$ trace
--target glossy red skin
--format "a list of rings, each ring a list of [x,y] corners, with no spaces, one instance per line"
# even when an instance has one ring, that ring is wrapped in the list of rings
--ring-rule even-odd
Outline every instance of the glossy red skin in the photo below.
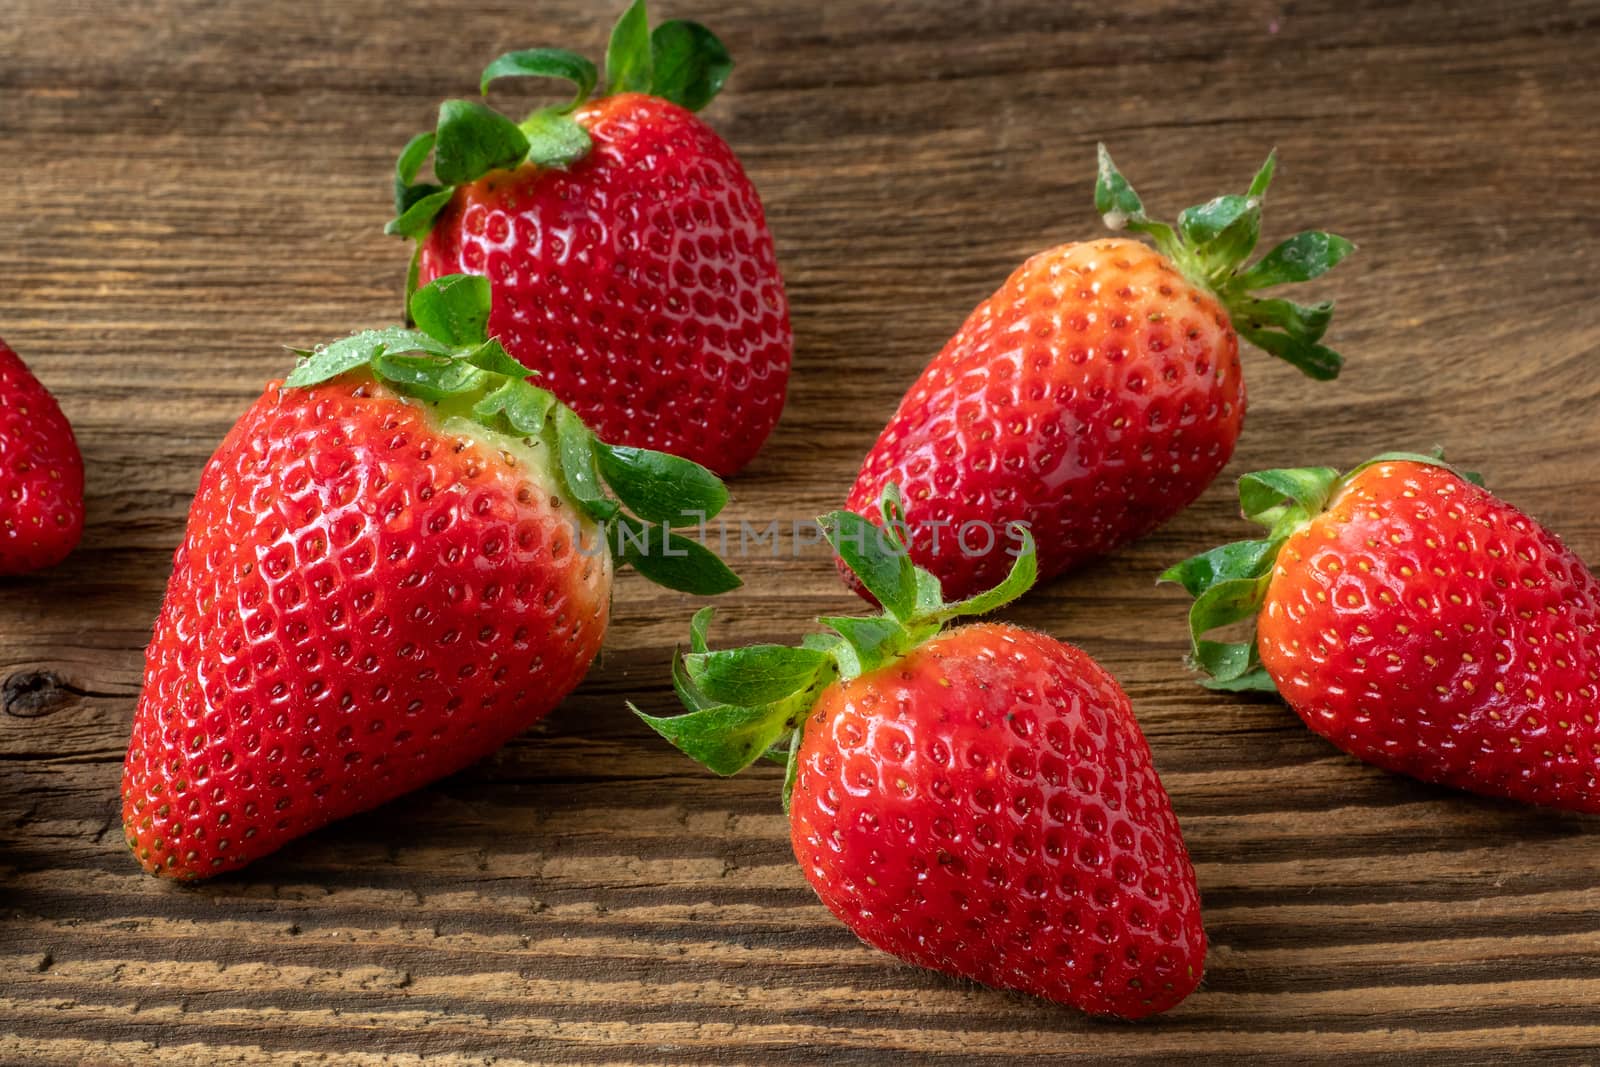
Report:
[[[1443,468],[1409,462],[1387,462],[1361,470],[1335,497],[1328,508],[1282,546],[1258,626],[1261,660],[1285,699],[1313,730],[1352,755],[1389,770],[1476,792],[1577,811],[1600,813],[1600,583],[1572,551],[1531,517]]]
[[[1108,239],[1058,247],[1032,257],[975,310],[908,392],[863,463],[845,507],[872,516],[885,483],[899,485],[912,533],[912,558],[940,578],[947,599],[967,597],[1000,583],[1011,564],[1007,527],[1018,520],[1032,525],[1042,581],[1146,534],[1192,503],[1226,465],[1241,429],[1246,403],[1236,334],[1222,306],[1208,293],[1192,285],[1161,254],[1134,240]]]
[[[791,805],[792,844],[807,877],[824,903],[864,941],[913,963],[1001,988],[1019,990],[1099,1014],[1135,1018],[1172,1008],[1201,980],[1206,945],[1194,873],[1175,817],[1126,696],[1113,678],[1084,653],[1047,636],[1005,625],[974,625],[945,632],[889,667],[825,689],[805,725]]]
[[[80,541],[84,520],[84,469],[73,432],[54,397],[40,384],[13,350],[0,340],[0,576],[22,574],[51,566],[63,560]]]
[[[620,94],[589,103],[574,114],[593,139],[593,151],[565,172],[532,167],[496,172],[458,189],[421,246],[420,284],[449,273],[487,274],[495,286],[490,331],[607,442],[664,450],[696,461],[723,475],[735,474],[753,458],[776,425],[784,403],[793,349],[786,296],[760,199],[729,146],[697,116],[663,99],[637,94]]]
[[[610,558],[574,550],[574,507],[549,490],[545,476],[464,435],[439,429],[431,412],[371,383],[336,382],[310,389],[287,389],[274,382],[236,424],[205,468],[151,643],[123,779],[123,820],[128,843],[148,871],[184,879],[210,876],[245,865],[305,833],[459,770],[493,751],[551,710],[582,678],[607,628]]]

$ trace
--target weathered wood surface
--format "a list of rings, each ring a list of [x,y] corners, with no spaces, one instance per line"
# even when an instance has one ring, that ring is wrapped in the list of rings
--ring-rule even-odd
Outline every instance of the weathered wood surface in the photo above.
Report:
[[[1398,1062],[1587,1061],[1600,1051],[1600,854],[1594,821],[1462,797],[1345,760],[1273,701],[1206,695],[1184,675],[1183,598],[1152,584],[1161,565],[1240,531],[1226,479],[1162,533],[1032,597],[1010,614],[1085,646],[1130,689],[1195,856],[1213,945],[1205,987],[1166,1018],[1124,1027],[911,969],[857,944],[816,902],[791,859],[773,769],[726,782],[702,774],[631,720],[622,699],[669,708],[668,655],[694,605],[624,578],[604,659],[562,711],[485,764],[205,887],[180,889],[141,875],[115,833],[117,778],[147,635],[203,459],[294,344],[389,320],[396,312],[406,250],[382,233],[392,155],[445,95],[468,95],[481,63],[507,48],[566,41],[598,53],[616,3],[489,1],[446,13],[426,4],[0,2],[0,332],[32,363],[77,425],[89,469],[89,529],[81,552],[52,573],[0,585],[0,1062],[517,1063],[521,1062],[1006,1063],[1216,1056]],[[1351,362],[1342,382],[1317,386],[1262,357],[1250,357],[1251,419],[1230,473],[1444,443],[1592,560],[1600,560],[1600,306],[1592,292],[1600,261],[1600,7],[1593,3],[1062,4],[1051,0],[876,4],[676,1],[670,13],[714,23],[741,64],[710,118],[740,152],[764,195],[791,290],[799,349],[792,396],[778,435],[735,488],[734,519],[800,519],[833,507],[898,394],[973,305],[1031,250],[1097,231],[1089,200],[1093,142],[1105,138],[1152,206],[1167,211],[1243,183],[1270,144],[1282,153],[1268,237],[1324,223],[1362,246],[1324,287],[1342,302],[1333,335]],[[816,551],[799,558],[743,560],[748,587],[723,605],[728,630],[779,641],[852,602]]]

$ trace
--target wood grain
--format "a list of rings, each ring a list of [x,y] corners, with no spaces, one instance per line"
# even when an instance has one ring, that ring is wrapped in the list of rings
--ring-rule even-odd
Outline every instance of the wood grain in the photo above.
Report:
[[[624,578],[603,661],[557,715],[480,766],[373,813],[326,830],[235,876],[187,890],[139,874],[115,833],[118,775],[146,640],[201,465],[222,433],[296,345],[394,317],[406,250],[381,235],[393,152],[500,50],[559,41],[597,54],[617,3],[297,4],[4,0],[0,29],[0,331],[55,391],[78,428],[90,475],[89,528],[82,550],[53,573],[0,584],[0,1063],[318,1064],[1159,1062],[1184,1057],[1371,1063],[1590,1062],[1600,1058],[1600,864],[1594,821],[1465,797],[1387,775],[1339,756],[1274,701],[1204,694],[1184,675],[1183,601],[1151,581],[1162,565],[1240,532],[1226,479],[1163,532],[1019,604],[1011,617],[1081,644],[1121,678],[1132,695],[1197,862],[1213,946],[1204,987],[1178,1010],[1142,1026],[1116,1026],[905,967],[856,943],[813,899],[790,855],[773,770],[726,782],[702,774],[635,723],[621,701],[670,708],[667,660],[694,604]],[[1324,287],[1342,303],[1332,336],[1351,362],[1339,383],[1319,386],[1260,356],[1248,357],[1252,413],[1230,473],[1444,444],[1592,560],[1600,560],[1600,307],[1591,294],[1600,259],[1600,4],[1578,3],[1062,3],[1040,0],[865,4],[674,0],[669,13],[714,24],[741,63],[710,115],[762,188],[794,303],[797,371],[784,423],[735,490],[731,518],[789,523],[835,506],[897,396],[973,305],[1030,251],[1097,231],[1088,196],[1094,141],[1106,139],[1151,206],[1166,212],[1243,183],[1271,144],[1281,151],[1268,237],[1326,224],[1361,245]],[[723,605],[729,630],[780,641],[850,603],[823,555],[742,560],[748,587]]]

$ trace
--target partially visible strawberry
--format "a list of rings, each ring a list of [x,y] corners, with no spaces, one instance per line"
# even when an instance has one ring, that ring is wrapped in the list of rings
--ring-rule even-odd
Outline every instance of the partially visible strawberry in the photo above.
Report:
[[[1182,1002],[1201,980],[1206,946],[1194,873],[1179,828],[1126,695],[1113,678],[1083,652],[1043,634],[995,623],[941,629],[952,618],[991,611],[1024,592],[1035,578],[1035,549],[1026,536],[1004,584],[967,602],[943,603],[935,579],[859,515],[841,511],[820,520],[831,543],[886,609],[878,618],[822,618],[834,633],[809,637],[799,649],[773,645],[707,651],[708,608],[694,620],[691,654],[679,657],[673,674],[688,715],[643,719],[674,744],[718,773],[733,774],[764,754],[788,763],[785,796],[795,854],[823,903],[866,942],[919,965],[1109,1015],[1138,1019]],[[896,502],[891,489],[882,504],[892,527]]]
[[[1172,568],[1163,578],[1182,583],[1196,599],[1191,611],[1195,662],[1213,688],[1277,690],[1312,729],[1352,755],[1386,769],[1472,791],[1560,808],[1600,813],[1600,582],[1552,532],[1434,457],[1390,453],[1342,475],[1330,468],[1264,471],[1240,480],[1245,516],[1270,527],[1268,539],[1226,545]],[[1256,622],[1253,641],[1224,644],[1203,639],[1206,631],[1248,619]]]
[[[1118,237],[1064,245],[1033,256],[976,309],[912,387],[864,460],[846,505],[868,511],[886,484],[897,483],[905,494],[913,557],[939,577],[946,596],[962,597],[997,582],[1008,564],[1003,532],[1014,521],[1029,524],[1038,543],[1040,574],[1046,579],[1144,535],[1190,505],[1228,463],[1245,417],[1245,390],[1239,356],[1240,336],[1319,379],[1337,376],[1341,357],[1319,343],[1332,315],[1332,303],[1307,306],[1253,296],[1251,290],[1314,278],[1336,264],[1352,247],[1346,240],[1321,232],[1298,233],[1246,268],[1259,234],[1262,202],[1275,167],[1270,156],[1244,196],[1224,196],[1180,213],[1177,229],[1151,220],[1102,145],[1095,203],[1113,229],[1130,229],[1153,238],[1156,248]]]
[[[244,866],[296,837],[458,770],[491,752],[547,713],[583,678],[607,627],[617,531],[630,531],[617,559],[674,588],[719,593],[738,580],[702,547],[673,533],[671,554],[663,552],[661,522],[682,521],[684,508],[717,512],[727,496],[714,475],[680,458],[602,444],[483,333],[490,297],[486,281],[458,276],[418,291],[411,304],[421,330],[368,330],[310,354],[284,383],[273,382],[231,430],[203,473],[151,644],[122,782],[126,843],[150,872],[190,880]]]
[[[26,573],[54,565],[66,557],[80,540],[84,517],[84,475],[82,461],[72,429],[54,398],[37,380],[15,352],[0,339],[0,576]]]
[[[539,49],[502,55],[485,70],[481,87],[507,76],[553,76],[574,82],[579,92],[571,103],[537,111],[520,124],[481,105],[452,100],[441,107],[437,131],[412,140],[399,160],[393,233],[418,238],[417,281],[457,272],[487,275],[496,286],[491,332],[605,439],[680,454],[728,475],[751,461],[777,422],[784,403],[792,350],[787,300],[760,198],[730,147],[693,112],[711,102],[733,64],[718,38],[698,23],[674,20],[649,30],[643,0],[637,0],[616,25],[607,56],[608,95],[590,101],[600,76],[591,62],[565,50]],[[437,184],[415,181],[431,149]]]

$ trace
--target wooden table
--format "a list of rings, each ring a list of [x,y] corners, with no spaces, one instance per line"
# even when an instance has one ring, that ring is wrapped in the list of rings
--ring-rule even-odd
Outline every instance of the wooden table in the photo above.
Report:
[[[119,842],[117,784],[146,641],[202,462],[286,352],[396,315],[407,250],[383,234],[393,153],[447,95],[469,95],[482,63],[508,48],[564,42],[598,54],[617,3],[489,1],[447,12],[425,5],[9,1],[0,24],[0,332],[31,362],[76,424],[89,470],[89,528],[81,551],[53,572],[0,585],[0,1062],[532,1063],[536,1062],[999,1063],[1213,1056],[1466,1064],[1600,1056],[1600,854],[1595,821],[1467,797],[1379,772],[1339,755],[1275,701],[1205,694],[1184,672],[1184,598],[1152,582],[1162,565],[1241,531],[1228,477],[1162,533],[1035,594],[1008,615],[1081,644],[1121,678],[1132,696],[1194,853],[1213,945],[1204,988],[1165,1018],[1122,1026],[915,970],[858,944],[815,900],[791,857],[774,768],[725,782],[700,772],[633,720],[622,701],[669,709],[668,658],[695,604],[624,577],[604,658],[559,713],[482,765],[209,885],[184,889],[143,876]],[[1099,231],[1090,203],[1094,142],[1104,138],[1152,207],[1164,212],[1242,186],[1270,145],[1282,153],[1268,238],[1322,223],[1362,246],[1321,288],[1342,302],[1331,336],[1350,360],[1343,380],[1320,386],[1258,354],[1250,356],[1251,418],[1230,473],[1441,444],[1600,561],[1600,305],[1593,292],[1600,261],[1600,5],[1585,3],[1078,4],[981,0],[871,5],[679,0],[669,12],[714,23],[741,64],[709,118],[738,150],[764,195],[793,300],[797,374],[781,428],[735,489],[730,517],[790,522],[834,507],[895,399],[972,306],[1032,250]],[[823,554],[742,560],[748,588],[723,603],[724,633],[786,641],[814,615],[853,607]]]

